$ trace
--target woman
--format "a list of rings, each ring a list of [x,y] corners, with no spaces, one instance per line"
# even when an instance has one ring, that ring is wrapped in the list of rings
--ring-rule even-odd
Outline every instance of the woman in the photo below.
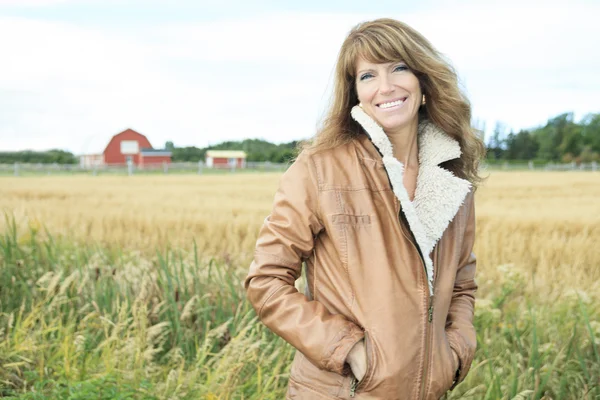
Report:
[[[245,282],[246,294],[263,323],[297,349],[290,371],[287,399],[437,399],[465,378],[475,353],[476,339],[473,323],[476,261],[472,253],[475,229],[473,190],[480,180],[476,170],[485,148],[470,126],[470,105],[458,88],[456,74],[424,37],[403,23],[387,18],[357,25],[342,44],[337,63],[333,99],[325,125],[282,177],[272,211],[259,233],[254,259]],[[305,294],[299,293],[293,284],[300,276],[304,261],[307,281]]]

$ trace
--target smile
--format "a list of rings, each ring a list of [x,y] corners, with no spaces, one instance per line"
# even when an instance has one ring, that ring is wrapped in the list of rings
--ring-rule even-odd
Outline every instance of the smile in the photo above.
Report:
[[[400,107],[404,102],[405,102],[406,98],[407,97],[391,101],[378,104],[376,106],[382,109],[387,109]]]

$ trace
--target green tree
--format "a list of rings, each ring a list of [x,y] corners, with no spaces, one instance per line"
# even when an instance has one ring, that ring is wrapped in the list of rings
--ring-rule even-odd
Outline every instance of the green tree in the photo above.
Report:
[[[536,157],[539,146],[535,137],[527,130],[522,130],[515,134],[511,132],[506,139],[505,142],[506,149],[504,155],[504,159],[521,160],[530,160]]]
[[[589,114],[584,117],[582,121],[582,135],[584,146],[590,146],[592,152],[600,153],[600,112],[595,114]]]
[[[197,162],[204,159],[204,157],[206,150],[198,148],[193,146],[183,147],[181,148],[173,147],[171,159],[174,162]]]
[[[503,137],[506,130],[506,126],[500,122],[497,122],[494,131],[487,149],[487,153],[489,158],[494,159],[499,159],[503,158],[504,150],[504,141]]]
[[[62,164],[76,164],[78,161],[76,157],[71,153],[63,150],[53,149],[54,150],[42,151],[28,151],[6,152],[0,152],[0,163],[8,164],[19,163],[30,163],[55,164],[53,163]]]
[[[573,121],[573,113],[564,113],[549,120],[545,126],[534,130],[533,134],[539,144],[539,148],[537,154],[538,158],[553,161],[559,161],[564,154],[568,153],[575,154],[579,154],[583,147],[581,132],[581,127]]]

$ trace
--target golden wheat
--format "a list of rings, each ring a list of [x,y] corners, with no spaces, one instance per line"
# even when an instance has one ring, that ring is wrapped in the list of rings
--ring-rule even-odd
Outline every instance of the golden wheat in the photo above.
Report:
[[[72,238],[145,250],[166,246],[190,248],[194,239],[203,256],[232,258],[246,263],[251,256],[258,230],[269,211],[281,173],[240,174],[189,176],[106,176],[4,177],[0,178],[0,208],[15,216],[18,226],[39,229],[44,224],[52,234],[66,235]],[[487,284],[493,284],[498,265],[513,264],[531,273],[542,290],[556,285],[578,288],[587,288],[599,294],[596,282],[600,280],[600,201],[600,174],[579,172],[493,172],[477,194],[477,241],[475,250],[479,260],[479,267],[486,270]]]
[[[11,283],[0,288],[0,395],[26,394],[35,383],[36,393],[45,398],[63,398],[68,394],[87,399],[108,388],[135,389],[140,398],[174,399],[179,398],[283,398],[293,353],[291,347],[268,333],[244,298],[243,282],[259,228],[270,209],[280,174],[243,174],[196,176],[84,176],[0,178],[0,209],[16,222],[0,220],[1,281]],[[477,242],[479,289],[475,322],[478,335],[478,352],[468,377],[448,398],[517,398],[519,393],[532,394],[532,398],[581,398],[598,395],[600,328],[597,306],[600,302],[600,203],[600,174],[575,172],[555,173],[494,172],[477,194]],[[109,249],[72,246],[76,242],[103,242],[126,250],[113,252]],[[190,250],[194,238],[203,257],[221,258],[223,262],[199,262]],[[66,240],[59,243],[32,237],[45,235],[43,225],[55,237],[65,234]],[[163,252],[167,243],[177,251]]]

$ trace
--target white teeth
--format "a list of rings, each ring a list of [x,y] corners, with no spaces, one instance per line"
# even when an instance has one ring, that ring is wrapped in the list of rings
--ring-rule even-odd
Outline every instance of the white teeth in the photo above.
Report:
[[[397,101],[385,103],[380,104],[379,107],[382,108],[388,108],[402,104],[405,101],[403,100],[397,100]]]

